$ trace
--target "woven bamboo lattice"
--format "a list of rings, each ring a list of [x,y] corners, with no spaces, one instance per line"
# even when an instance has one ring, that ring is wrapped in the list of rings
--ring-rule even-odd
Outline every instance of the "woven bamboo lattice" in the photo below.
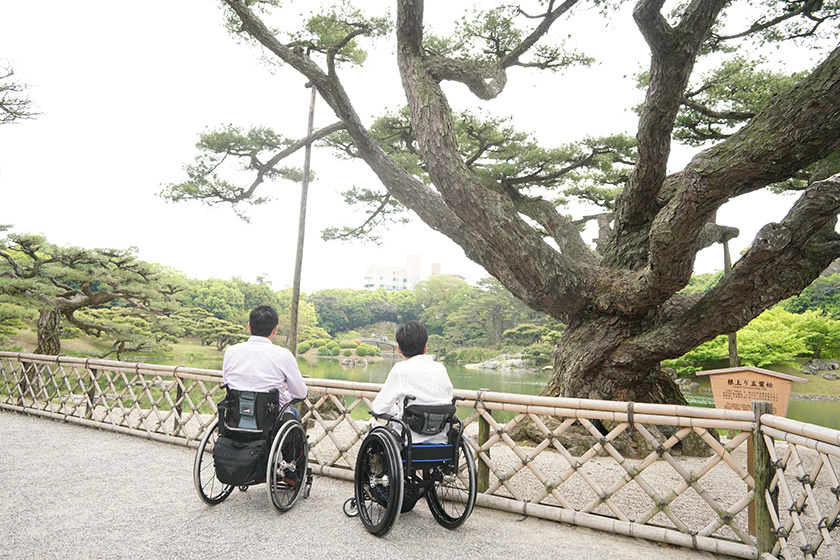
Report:
[[[834,430],[792,421],[788,419],[769,415],[761,415],[761,430],[768,445],[771,460],[775,475],[765,497],[766,501],[777,503],[777,507],[770,509],[776,543],[772,553],[774,557],[791,559],[798,558],[839,558],[835,529],[840,525],[840,479],[837,474],[840,463],[840,433]],[[785,442],[785,447],[774,440]]]
[[[676,406],[540,397],[483,391],[460,391],[459,412],[480,470],[478,505],[736,557],[758,558],[757,542],[749,530],[748,513],[756,486],[747,461],[749,443],[756,425],[753,413]],[[0,352],[0,407],[8,409],[195,447],[216,413],[216,404],[222,397],[220,371],[86,359]],[[838,456],[839,432],[765,415],[761,417],[770,455],[779,472],[771,488],[779,490],[782,513],[774,516],[777,558],[838,558],[831,536],[838,516],[838,482],[831,461]],[[368,408],[382,385],[318,379],[306,379],[310,394],[302,416],[310,439],[310,460],[316,473],[352,481],[357,449],[369,426]],[[628,438],[642,444],[643,453],[632,457],[619,451]],[[689,439],[704,452],[688,457],[680,452]],[[805,480],[805,497],[793,493],[790,481]],[[529,440],[514,439],[511,435],[527,425]],[[821,474],[827,482],[815,488],[807,484]],[[810,460],[803,458],[799,448],[808,448]],[[826,491],[835,499],[824,506]],[[722,430],[728,437],[715,437]],[[816,501],[809,496],[819,491]]]

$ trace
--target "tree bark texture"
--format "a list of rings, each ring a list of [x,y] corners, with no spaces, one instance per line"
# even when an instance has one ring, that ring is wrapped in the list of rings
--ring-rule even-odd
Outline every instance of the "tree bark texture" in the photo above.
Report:
[[[388,192],[432,227],[458,243],[470,257],[526,304],[568,325],[559,345],[553,378],[542,394],[647,402],[684,403],[678,387],[659,367],[661,360],[679,357],[701,343],[740,328],[773,304],[806,288],[840,253],[840,236],[833,230],[840,207],[840,174],[810,185],[780,224],[769,224],[716,287],[701,296],[686,297],[678,293],[689,281],[697,252],[708,244],[707,231],[719,208],[732,198],[784,180],[840,148],[840,47],[792,89],[772,97],[750,123],[731,137],[696,155],[684,170],[667,176],[666,169],[674,120],[701,45],[727,1],[713,0],[689,3],[675,24],[668,24],[661,0],[640,0],[633,15],[651,50],[651,81],[641,113],[637,134],[639,158],[628,183],[616,203],[612,235],[599,239],[599,253],[592,252],[573,223],[544,199],[525,200],[482,184],[459,154],[452,112],[440,84],[445,79],[471,84],[479,98],[490,98],[505,89],[505,71],[528,46],[496,64],[480,67],[427,55],[423,47],[423,0],[398,0],[396,17],[397,63],[418,147],[433,185],[427,185],[401,168],[376,142],[363,125],[332,64],[325,70],[303,54],[281,43],[241,0],[224,0],[241,19],[243,28],[267,49],[311,81],[345,127],[361,157],[376,174]],[[544,22],[546,27],[559,20],[555,11]],[[569,10],[572,0],[555,9]]]
[[[53,309],[46,309],[40,311],[37,327],[37,336],[38,344],[35,353],[46,355],[58,355],[61,349],[60,334],[60,313]]]

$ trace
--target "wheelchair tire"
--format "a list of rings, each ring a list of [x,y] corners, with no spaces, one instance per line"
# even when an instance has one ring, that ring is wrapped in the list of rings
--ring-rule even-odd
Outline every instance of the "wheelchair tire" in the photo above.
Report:
[[[459,448],[458,463],[458,472],[453,472],[450,462],[424,471],[424,478],[430,477],[433,482],[426,494],[426,499],[432,514],[438,523],[448,529],[454,529],[462,525],[471,514],[475,504],[477,492],[477,479],[476,466],[470,449],[466,440],[462,440]]]
[[[356,464],[354,480],[355,498],[358,514],[367,531],[379,537],[385,536],[392,528],[400,513],[402,503],[404,478],[402,461],[400,455],[400,448],[394,436],[385,427],[378,427],[373,429],[363,441],[359,449]]]
[[[307,482],[308,458],[308,444],[302,424],[296,419],[285,423],[275,437],[270,452],[266,475],[267,489],[270,501],[275,509],[279,512],[285,512],[292,508],[300,496]]]
[[[193,473],[194,485],[202,501],[209,505],[215,505],[222,502],[230,495],[235,486],[225,485],[216,478],[216,472],[213,454],[213,448],[218,435],[218,420],[215,420],[207,429],[200,443],[195,456]]]

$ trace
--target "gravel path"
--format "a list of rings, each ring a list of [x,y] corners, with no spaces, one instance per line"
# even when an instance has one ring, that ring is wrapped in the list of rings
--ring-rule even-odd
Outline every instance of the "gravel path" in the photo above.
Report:
[[[0,559],[198,559],[231,558],[253,560],[284,558],[321,559],[525,559],[624,560],[706,560],[723,557],[656,543],[480,508],[455,532],[438,526],[422,502],[414,511],[400,516],[393,530],[383,539],[368,534],[358,519],[345,517],[341,505],[353,492],[351,482],[316,476],[310,498],[299,502],[290,512],[279,516],[271,507],[262,484],[244,493],[237,491],[219,506],[207,507],[198,498],[192,484],[193,450],[186,448],[0,410]]]

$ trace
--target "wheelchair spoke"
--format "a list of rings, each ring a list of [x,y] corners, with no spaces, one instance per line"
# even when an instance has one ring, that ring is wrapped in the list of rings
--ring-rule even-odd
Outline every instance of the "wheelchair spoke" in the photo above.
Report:
[[[430,469],[429,475],[433,482],[429,491],[426,495],[428,505],[438,523],[447,528],[452,529],[459,527],[470,515],[474,506],[477,492],[477,485],[475,464],[466,442],[462,442],[458,452],[457,470],[449,463]]]
[[[216,469],[212,451],[217,438],[218,421],[215,421],[207,430],[197,450],[193,470],[194,485],[202,501],[209,505],[215,505],[223,501],[230,495],[235,487],[223,484],[216,477]]]
[[[298,421],[289,421],[275,437],[269,459],[267,477],[269,498],[276,510],[282,512],[288,511],[298,499],[306,482],[305,477],[307,471],[308,453],[304,430]]]
[[[378,536],[384,536],[392,527],[400,511],[403,494],[402,464],[397,449],[397,444],[387,431],[373,430],[363,442],[357,459],[355,481],[355,498],[360,518],[368,531]]]

